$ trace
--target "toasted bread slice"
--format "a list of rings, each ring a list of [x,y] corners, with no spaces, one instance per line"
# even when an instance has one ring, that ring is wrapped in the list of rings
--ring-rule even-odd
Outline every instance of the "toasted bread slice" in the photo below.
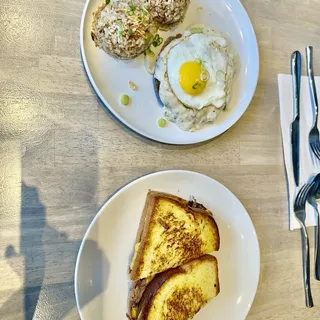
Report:
[[[209,255],[205,255],[177,268],[168,270],[155,276],[151,282],[145,288],[138,303],[129,300],[130,319],[145,320],[163,320],[167,319],[182,320],[190,319],[210,300],[219,294],[219,290],[218,267],[216,258]]]
[[[218,250],[220,244],[220,240],[218,228],[210,212],[201,205],[190,202],[175,196],[161,192],[149,191],[147,197],[138,232],[136,242],[135,249],[130,268],[130,278],[135,281],[139,279],[146,278],[169,269],[174,268],[203,255]]]

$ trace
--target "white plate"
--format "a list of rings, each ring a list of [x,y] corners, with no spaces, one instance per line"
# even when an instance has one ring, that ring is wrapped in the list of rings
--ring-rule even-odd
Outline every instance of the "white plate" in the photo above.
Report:
[[[190,195],[194,195],[198,201],[212,211],[220,231],[221,245],[220,251],[215,254],[218,260],[221,293],[199,312],[194,319],[209,320],[217,319],[222,320],[238,320],[245,319],[253,301],[256,291],[259,277],[260,265],[260,258],[259,247],[254,227],[245,209],[237,198],[225,187],[211,178],[194,172],[186,171],[164,171],[142,177],[132,182],[124,187],[109,199],[96,216],[85,235],[77,259],[75,275],[75,293],[78,310],[83,320],[112,320],[126,319],[128,287],[128,266],[147,193],[149,189],[167,192],[187,199]]]
[[[164,33],[163,37],[167,37],[171,34],[176,34],[183,31],[191,25],[202,23],[224,32],[228,35],[240,58],[240,69],[236,78],[231,102],[227,112],[219,116],[217,122],[197,132],[185,132],[177,128],[175,124],[171,123],[165,128],[159,128],[156,121],[163,116],[154,93],[152,81],[152,76],[147,73],[143,65],[143,56],[129,62],[119,61],[110,57],[100,49],[96,48],[90,36],[92,19],[92,13],[104,0],[87,0],[82,18],[80,34],[81,53],[85,69],[92,86],[103,103],[118,120],[136,132],[144,136],[157,141],[172,144],[188,144],[200,142],[216,137],[227,130],[238,121],[247,108],[253,96],[257,84],[259,68],[259,58],[257,42],[249,17],[239,0],[221,0],[217,1],[207,0],[192,0],[184,23],[171,33]],[[132,99],[132,104],[127,107],[122,106],[118,101],[123,92],[129,94]],[[139,91],[132,91],[128,86],[128,80],[134,81],[139,87]],[[203,10],[197,10],[200,6]]]

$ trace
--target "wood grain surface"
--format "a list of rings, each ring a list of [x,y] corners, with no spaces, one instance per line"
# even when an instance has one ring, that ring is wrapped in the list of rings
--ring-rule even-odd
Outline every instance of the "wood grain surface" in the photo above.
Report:
[[[315,307],[309,310],[305,309],[302,282],[300,231],[289,232],[285,182],[281,148],[277,83],[277,73],[288,73],[290,52],[297,49],[304,50],[305,45],[315,46],[315,72],[320,75],[320,2],[316,0],[242,0],[253,23],[260,47],[261,71],[256,94],[246,113],[234,127],[215,140],[194,146],[168,146],[149,141],[137,136],[112,119],[99,102],[89,85],[83,69],[79,51],[79,24],[85,0],[1,0],[0,7],[0,319],[79,319],[74,300],[73,278],[76,255],[82,238],[91,220],[108,196],[128,181],[150,172],[167,169],[186,169],[200,172],[216,179],[228,187],[243,203],[249,212],[257,231],[261,248],[261,276],[257,296],[247,319],[320,319],[320,283],[312,280]]]

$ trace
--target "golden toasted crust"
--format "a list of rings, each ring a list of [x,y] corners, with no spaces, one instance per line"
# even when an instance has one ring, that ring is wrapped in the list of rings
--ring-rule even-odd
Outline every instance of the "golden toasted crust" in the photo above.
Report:
[[[178,266],[203,255],[219,249],[220,244],[220,240],[218,228],[210,212],[202,207],[195,208],[191,207],[189,202],[176,196],[160,192],[150,191],[147,196],[137,235],[136,242],[140,244],[136,254],[130,275],[131,280],[136,281]]]
[[[147,287],[137,308],[137,320],[162,320],[166,319],[185,320],[192,318],[209,300],[218,295],[220,291],[218,273],[218,266],[216,258],[209,255],[205,255],[177,268],[168,270],[160,274],[156,275]]]

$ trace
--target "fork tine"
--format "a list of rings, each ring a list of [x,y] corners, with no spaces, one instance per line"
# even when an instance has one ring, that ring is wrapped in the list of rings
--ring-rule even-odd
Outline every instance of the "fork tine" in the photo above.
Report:
[[[313,181],[312,183],[308,183],[304,185],[303,186],[299,191],[295,202],[297,206],[303,206],[306,201],[307,196],[311,188],[313,187],[314,183]]]
[[[319,161],[320,159],[320,150],[318,144],[319,143],[312,143],[311,146],[311,148],[313,152],[316,156],[318,159]]]
[[[320,144],[316,143],[315,142],[314,147],[316,151],[316,154],[319,160],[320,156],[320,150],[319,145]]]
[[[314,155],[318,158],[317,153],[317,151],[315,147],[314,143],[311,143],[311,148]]]
[[[314,147],[314,143],[310,143],[310,147],[312,152],[315,157],[316,155],[316,151]]]
[[[311,159],[314,166],[318,167],[319,165],[319,160],[317,156],[316,156],[314,151],[312,150],[312,146],[311,148],[311,153],[310,151],[311,157]]]
[[[311,149],[311,152],[310,152],[312,164],[315,166],[318,166],[318,163],[319,161],[317,157],[312,149],[313,148],[309,148]]]
[[[316,151],[313,145],[313,144],[310,145],[312,153],[312,154],[315,159],[318,159],[318,157],[316,153]]]
[[[300,190],[299,190],[297,195],[295,199],[295,204],[293,205],[297,206],[300,206],[300,200],[307,186],[307,184],[304,184]]]

